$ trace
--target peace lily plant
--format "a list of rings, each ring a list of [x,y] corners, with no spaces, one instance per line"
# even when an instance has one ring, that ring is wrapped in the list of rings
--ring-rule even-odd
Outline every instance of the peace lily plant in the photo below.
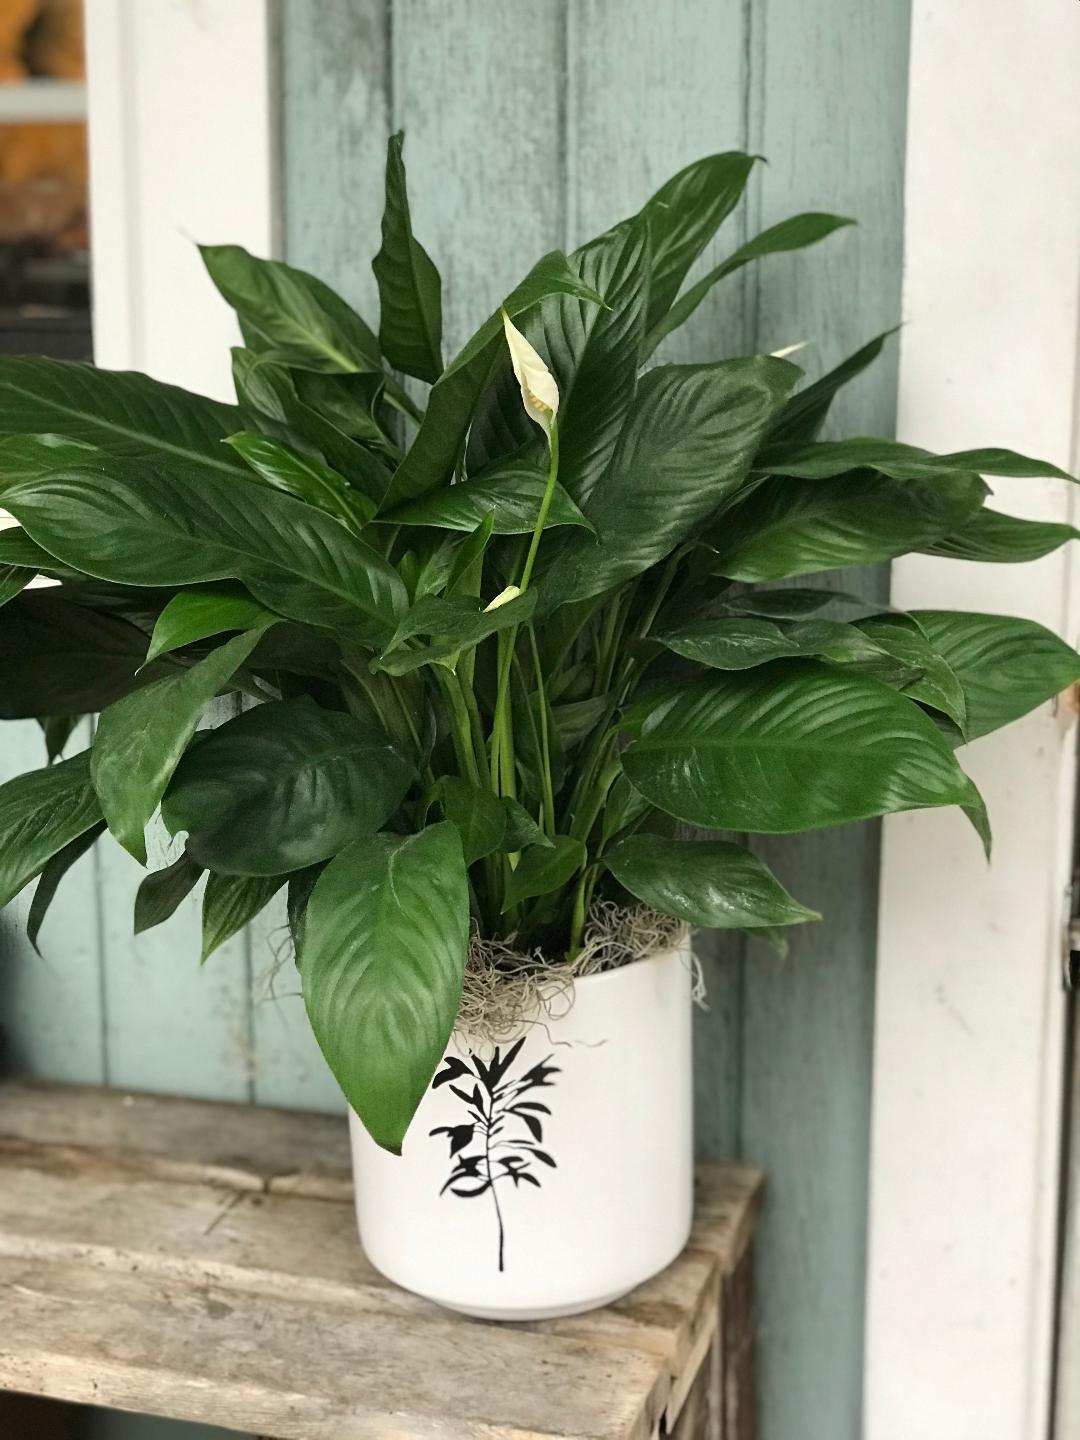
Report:
[[[599,901],[644,905],[697,926],[737,928],[778,942],[785,927],[814,919],[742,841],[747,836],[805,831],[911,808],[959,805],[989,848],[984,802],[956,759],[958,747],[1018,718],[1080,677],[1080,656],[1044,628],[1018,618],[868,605],[822,581],[821,573],[917,552],[978,561],[1033,561],[1075,536],[1071,527],[1015,519],[987,506],[986,475],[1066,477],[1052,465],[997,448],[940,455],[880,438],[820,439],[834,395],[880,354],[885,335],[811,382],[791,360],[766,354],[679,365],[657,362],[656,349],[716,285],[750,262],[818,242],[848,222],[826,214],[801,214],[758,235],[686,289],[689,271],[739,200],[755,160],[739,152],[711,156],[679,172],[638,213],[571,254],[541,258],[452,361],[444,363],[439,271],[412,232],[400,135],[390,140],[381,248],[373,261],[382,306],[378,333],[319,279],[227,244],[202,250],[211,279],[238,314],[245,344],[232,352],[237,404],[227,405],[146,378],[45,359],[0,357],[0,502],[19,523],[0,535],[0,715],[41,721],[50,763],[0,787],[0,904],[38,878],[28,920],[32,939],[66,869],[106,831],[145,865],[147,824],[158,814],[182,848],[141,882],[134,911],[137,931],[164,921],[203,877],[204,958],[284,889],[309,1021],[335,1076],[375,1142],[397,1151],[455,1027],[470,933],[571,962]],[[60,758],[81,717],[97,716],[91,748]],[[228,718],[200,730],[211,700],[224,694]],[[695,839],[679,822],[741,837]]]

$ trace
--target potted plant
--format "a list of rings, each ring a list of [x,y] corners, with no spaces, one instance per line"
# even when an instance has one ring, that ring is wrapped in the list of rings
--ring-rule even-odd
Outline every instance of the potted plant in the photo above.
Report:
[[[543,257],[449,364],[443,363],[439,273],[411,230],[400,136],[389,143],[377,334],[319,279],[228,245],[203,250],[211,277],[241,318],[232,407],[132,374],[0,356],[0,501],[19,523],[0,535],[0,716],[41,719],[50,763],[0,788],[0,904],[38,877],[28,925],[33,939],[64,870],[106,830],[145,864],[145,829],[158,811],[179,848],[138,890],[136,928],[164,921],[203,878],[204,957],[283,890],[313,1033],[353,1110],[359,1222],[369,1257],[391,1277],[450,1306],[511,1319],[588,1307],[631,1287],[679,1252],[691,1219],[689,926],[735,927],[782,947],[784,928],[816,919],[746,847],[745,836],[803,831],[917,807],[959,805],[989,849],[984,802],[956,759],[957,747],[1019,717],[1080,677],[1080,655],[1043,628],[1017,618],[871,606],[813,576],[914,551],[985,561],[1034,560],[1073,537],[1071,528],[1010,518],[988,507],[985,475],[1064,476],[1054,466],[995,448],[940,456],[884,439],[821,440],[833,395],[881,353],[884,335],[812,383],[782,354],[658,364],[655,349],[711,289],[746,264],[820,241],[847,221],[808,213],[766,230],[686,289],[690,268],[739,199],[755,160],[740,153],[711,156],[678,173],[634,216],[572,254]],[[91,749],[60,759],[76,716],[98,715]],[[229,719],[199,729],[217,695],[233,696]]]

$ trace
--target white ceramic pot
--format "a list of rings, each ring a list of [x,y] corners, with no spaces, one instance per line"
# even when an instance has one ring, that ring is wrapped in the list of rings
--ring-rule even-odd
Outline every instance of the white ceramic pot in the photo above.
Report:
[[[401,1158],[376,1147],[354,1114],[350,1119],[360,1243],[372,1264],[396,1284],[454,1309],[490,1319],[526,1320],[576,1313],[613,1301],[673,1261],[688,1240],[692,1211],[691,961],[688,945],[578,981],[567,1013],[528,1027],[493,1053],[490,1046],[472,1051],[465,1037],[455,1036],[407,1134]]]

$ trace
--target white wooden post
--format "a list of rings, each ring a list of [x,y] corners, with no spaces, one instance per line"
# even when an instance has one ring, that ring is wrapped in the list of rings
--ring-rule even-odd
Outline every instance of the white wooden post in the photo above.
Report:
[[[275,97],[272,3],[262,0],[87,0],[86,11],[95,359],[105,368],[135,368],[198,391],[231,398],[228,346],[239,341],[234,317],[205,276],[195,243],[237,242],[264,256],[277,249]]]
[[[961,757],[986,795],[995,829],[995,854],[988,869],[962,816],[926,813],[896,817],[885,824],[875,1038],[865,1433],[869,1440],[1043,1440],[1049,1423],[1065,1001],[1059,969],[1074,797],[1075,711],[1059,700],[1007,732],[981,740]],[[913,17],[906,197],[906,252],[900,396],[900,438],[945,451],[994,442],[1074,466],[1080,212],[1080,8],[1075,3],[1015,4],[1013,0],[916,0]],[[1061,552],[1029,566],[970,565],[910,556],[894,566],[894,603],[1025,614],[1076,642],[1080,635],[1074,559]],[[1033,518],[1070,519],[1074,500],[1065,484],[995,480],[993,506]]]

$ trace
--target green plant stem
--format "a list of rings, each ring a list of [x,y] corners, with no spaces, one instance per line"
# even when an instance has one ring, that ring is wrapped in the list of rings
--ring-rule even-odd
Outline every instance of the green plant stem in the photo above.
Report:
[[[547,697],[541,661],[534,628],[531,622],[527,628],[539,701],[540,749],[542,774],[544,821],[546,833],[552,838],[555,834],[555,818],[554,799],[550,752]]]
[[[469,714],[455,675],[436,665],[434,669],[451,712],[451,735],[458,761],[466,776],[471,782],[479,787],[482,783],[480,770],[474,748]]]
[[[509,685],[511,666],[520,627],[514,626],[507,632],[501,632],[499,638],[499,671],[497,695],[493,715],[491,769],[493,786],[499,794],[515,798],[515,769],[512,724],[509,712]],[[553,418],[551,423],[548,477],[529,548],[518,585],[522,594],[526,592],[530,582],[541,538],[550,510],[557,481],[559,462],[559,441],[557,421]]]

